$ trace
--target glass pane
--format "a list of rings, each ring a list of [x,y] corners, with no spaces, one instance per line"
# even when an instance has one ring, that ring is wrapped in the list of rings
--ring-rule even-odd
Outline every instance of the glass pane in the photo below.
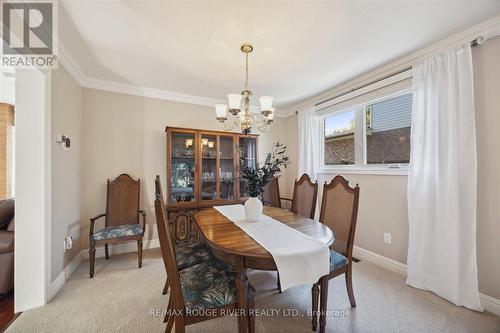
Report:
[[[240,162],[250,167],[255,168],[257,162],[256,157],[257,153],[256,140],[255,138],[241,137],[239,140],[240,155],[244,162]],[[247,197],[249,196],[247,188],[247,180],[240,179],[240,197]]]
[[[394,98],[372,104],[365,107],[366,125],[367,164],[381,164],[404,163],[409,163],[410,157],[411,109],[412,111],[412,94],[408,93]]]
[[[201,139],[202,169],[201,172],[201,200],[216,200],[217,190],[216,186],[217,184],[217,176],[216,163],[217,157],[216,136],[212,135],[206,135],[202,134]]]
[[[354,164],[355,160],[355,147],[354,140],[355,118],[355,110],[348,110],[344,112],[339,112],[326,117],[324,123],[324,131],[325,135],[324,140],[324,165],[345,165]]]
[[[234,193],[233,188],[234,182],[233,178],[234,172],[233,145],[233,138],[225,136],[220,136],[220,185],[221,199],[234,199]]]
[[[173,132],[171,136],[172,140],[171,145],[172,152],[171,163],[171,178],[170,201],[171,203],[182,202],[189,202],[195,200],[194,190],[195,184],[194,180],[195,166],[194,133],[177,133]]]

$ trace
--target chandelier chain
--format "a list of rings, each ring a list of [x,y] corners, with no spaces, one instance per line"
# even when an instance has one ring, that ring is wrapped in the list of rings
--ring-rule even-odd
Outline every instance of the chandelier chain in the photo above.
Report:
[[[245,90],[248,90],[248,53],[246,53],[246,63],[245,72],[246,76],[245,83]]]

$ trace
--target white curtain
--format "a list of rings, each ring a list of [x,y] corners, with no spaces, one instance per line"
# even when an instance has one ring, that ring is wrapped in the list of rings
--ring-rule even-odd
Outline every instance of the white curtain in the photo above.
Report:
[[[472,56],[470,46],[466,45],[426,59],[414,66],[414,108],[412,118],[411,161],[408,183],[409,236],[407,283],[411,286],[431,291],[457,305],[465,306],[474,310],[482,311],[478,291],[476,253],[476,194],[477,170],[473,86]]]
[[[317,179],[317,175],[320,168],[320,150],[322,142],[320,133],[321,125],[321,117],[318,117],[313,110],[305,110],[299,112],[298,117],[298,175],[299,177],[306,172],[313,180]]]

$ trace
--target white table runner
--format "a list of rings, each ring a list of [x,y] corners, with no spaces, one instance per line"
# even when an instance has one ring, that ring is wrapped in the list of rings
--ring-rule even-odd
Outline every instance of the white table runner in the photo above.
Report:
[[[226,206],[215,206],[214,208],[244,231],[271,254],[276,264],[280,277],[282,291],[296,285],[307,284],[311,285],[319,280],[320,277],[329,273],[329,261],[330,253],[328,245],[280,222],[264,214],[259,222],[247,222],[243,205],[230,205]]]

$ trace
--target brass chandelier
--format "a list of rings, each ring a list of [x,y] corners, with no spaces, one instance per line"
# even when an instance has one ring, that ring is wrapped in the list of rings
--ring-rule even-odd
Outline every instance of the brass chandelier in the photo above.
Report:
[[[219,104],[215,105],[216,113],[216,118],[221,124],[225,131],[230,131],[235,127],[240,127],[242,134],[250,134],[252,126],[254,123],[261,132],[265,132],[273,122],[274,113],[274,109],[272,106],[273,97],[267,96],[260,97],[261,111],[261,116],[259,120],[257,116],[250,113],[250,97],[252,93],[248,88],[248,54],[253,51],[253,45],[248,43],[242,44],[240,49],[245,55],[246,60],[245,73],[245,86],[241,94],[228,94],[228,106],[224,104]],[[228,110],[231,115],[230,119],[228,119]]]

